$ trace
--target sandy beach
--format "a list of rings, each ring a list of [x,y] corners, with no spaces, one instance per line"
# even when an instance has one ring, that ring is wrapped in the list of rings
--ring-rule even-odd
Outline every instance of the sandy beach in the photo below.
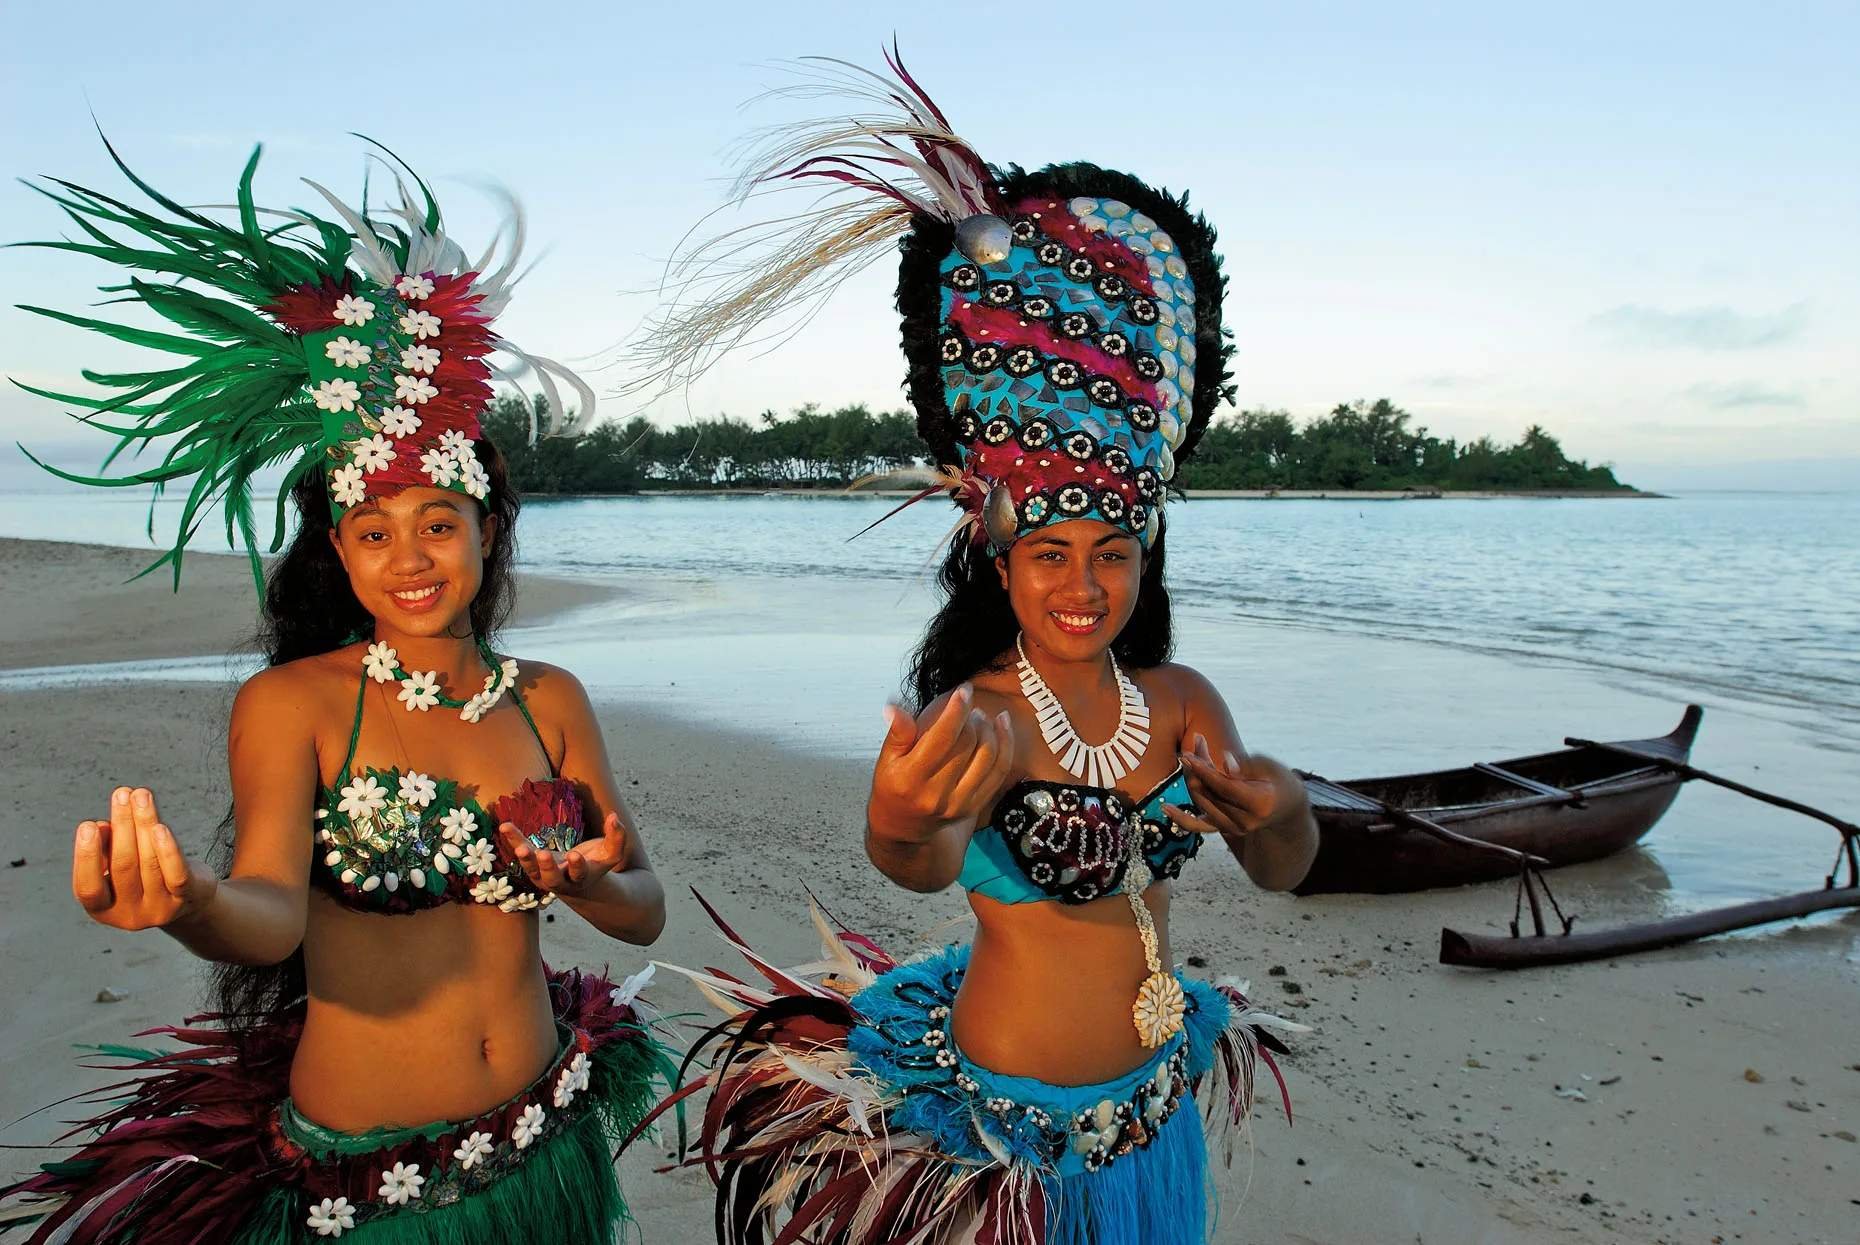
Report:
[[[1172,919],[1178,957],[1252,979],[1257,995],[1310,1027],[1286,1067],[1297,1123],[1264,1102],[1254,1120],[1254,1148],[1221,1177],[1220,1242],[1851,1242],[1860,1236],[1860,919],[1847,916],[1615,962],[1506,975],[1446,969],[1433,962],[1441,925],[1495,930],[1511,912],[1505,888],[1299,900],[1252,890],[1229,857],[1209,851],[1179,884]],[[859,851],[866,767],[853,752],[861,731],[875,744],[889,661],[863,656],[812,584],[790,579],[749,586],[671,579],[622,588],[534,576],[522,579],[522,616],[507,648],[580,671],[599,652],[619,650],[618,672],[590,680],[616,762],[671,899],[670,925],[651,957],[688,964],[727,963],[686,887],[697,884],[756,943],[794,961],[811,958],[804,883],[849,923],[898,949],[963,932],[960,895],[914,896],[885,884]],[[145,555],[83,545],[0,540],[0,779],[8,793],[0,939],[0,1114],[11,1146],[46,1142],[68,1111],[26,1112],[98,1082],[74,1063],[72,1044],[116,1040],[196,1007],[200,965],[160,934],[124,935],[87,922],[67,893],[69,828],[119,782],[152,785],[186,846],[203,850],[224,810],[224,723],[253,616],[244,560],[192,554],[179,596],[158,576],[125,585]],[[1527,750],[1490,747],[1500,731],[1578,732],[1659,734],[1672,724],[1645,690],[1489,658],[1452,655],[1290,627],[1231,635],[1220,661],[1253,660],[1254,703],[1234,703],[1244,731],[1288,762],[1338,775]],[[1852,754],[1803,748],[1760,717],[1717,706],[1707,738],[1789,793],[1838,808]],[[1554,875],[1559,894],[1591,927],[1660,913],[1674,902],[1661,858],[1642,850]],[[710,1187],[701,1173],[654,1174],[665,1150],[642,1145],[627,1157],[625,1179],[647,1243],[709,1240]],[[545,927],[550,958],[633,971],[646,955],[600,938],[569,913]],[[1773,843],[1777,874],[1817,883],[1833,841],[1792,829]],[[1392,671],[1373,713],[1350,691],[1312,676],[1350,657]],[[792,672],[744,688],[742,655],[718,674],[704,657],[760,638]],[[1672,817],[1743,818],[1768,836],[1769,819],[1688,793]],[[880,651],[922,624],[920,600],[886,607]],[[823,694],[817,711],[768,689],[809,687],[835,670],[854,690]],[[700,1010],[696,993],[662,977],[653,994],[667,1012]],[[1438,685],[1445,673],[1500,707],[1462,711]],[[25,1170],[40,1153],[11,1149],[2,1166]],[[46,671],[92,662],[139,663],[133,668]],[[1611,732],[1603,721],[1631,711],[1646,716]],[[812,630],[781,630],[801,614],[820,619]],[[741,608],[751,592],[772,622]],[[840,625],[840,645],[815,644]]]

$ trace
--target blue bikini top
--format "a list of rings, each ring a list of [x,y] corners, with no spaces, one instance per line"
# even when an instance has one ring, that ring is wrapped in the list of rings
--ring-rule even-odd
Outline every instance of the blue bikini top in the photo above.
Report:
[[[1160,807],[1166,802],[1190,811],[1194,808],[1185,773],[1180,767],[1138,801],[1114,789],[1028,779],[1012,785],[996,805],[987,825],[976,828],[967,847],[959,885],[1003,904],[1052,900],[1075,905],[1120,892],[1128,862],[1128,843],[1133,828],[1141,837],[1141,848],[1154,877],[1174,879],[1199,848],[1201,835],[1176,826]]]

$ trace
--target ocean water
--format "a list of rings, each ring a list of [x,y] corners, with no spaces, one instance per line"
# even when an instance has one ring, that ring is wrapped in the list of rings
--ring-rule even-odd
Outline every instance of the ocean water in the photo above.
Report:
[[[1468,501],[1198,500],[1171,507],[1170,584],[1178,606],[1196,614],[1368,634],[1612,669],[1684,692],[1715,692],[1802,711],[1860,742],[1860,494],[1707,493],[1661,500],[1513,499]],[[896,503],[875,497],[680,496],[538,500],[526,505],[520,527],[521,562],[534,570],[635,583],[659,576],[923,581],[953,511],[939,502],[914,506],[855,540],[853,536]],[[0,494],[0,535],[145,546],[146,505],[129,497]],[[166,532],[171,507],[162,506],[155,530]]]

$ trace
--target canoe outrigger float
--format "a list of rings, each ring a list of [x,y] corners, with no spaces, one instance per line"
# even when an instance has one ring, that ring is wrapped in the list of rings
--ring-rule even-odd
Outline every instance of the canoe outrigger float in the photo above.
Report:
[[[1440,962],[1455,966],[1509,968],[1585,961],[1670,946],[1715,934],[1843,907],[1860,907],[1860,826],[1805,805],[1693,767],[1688,761],[1703,709],[1692,704],[1672,733],[1653,739],[1607,742],[1570,737],[1558,751],[1450,770],[1345,782],[1304,774],[1321,835],[1318,859],[1295,893],[1402,892],[1516,876],[1517,893],[1508,937],[1442,930]],[[1696,779],[1822,821],[1841,835],[1833,866],[1818,889],[1609,930],[1576,934],[1551,892],[1542,870],[1607,856],[1637,842],[1670,806],[1682,783]],[[1533,933],[1521,933],[1521,918],[1528,904]],[[1546,928],[1546,903],[1561,929]]]

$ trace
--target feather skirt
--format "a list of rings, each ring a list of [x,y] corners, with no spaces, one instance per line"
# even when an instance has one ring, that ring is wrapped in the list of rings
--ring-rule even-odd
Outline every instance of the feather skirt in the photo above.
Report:
[[[948,1022],[970,953],[960,945],[900,966],[856,933],[833,929],[815,912],[826,953],[821,961],[795,969],[778,968],[749,948],[718,918],[727,940],[748,958],[768,987],[714,969],[685,972],[731,1017],[705,1034],[686,1058],[686,1068],[709,1064],[654,1114],[709,1089],[696,1146],[682,1164],[704,1167],[716,1184],[716,1238],[724,1245],[1200,1245],[1211,1191],[1208,1136],[1225,1164],[1251,1116],[1256,1068],[1264,1062],[1290,1107],[1271,1052],[1286,1049],[1269,1030],[1302,1028],[1252,1007],[1240,984],[1214,985],[1183,978],[1189,1006],[1185,1029],[1138,1068],[1102,1085],[1064,1086],[995,1073],[968,1060],[953,1043]]]
[[[613,1143],[638,1125],[675,1071],[666,1051],[606,977],[574,971],[549,974],[561,1049],[549,1068],[519,1095],[473,1119],[349,1134],[324,1129],[298,1116],[288,1098],[289,1068],[299,1029],[278,1023],[235,1048],[226,1032],[213,1026],[156,1030],[182,1046],[165,1052],[112,1049],[133,1077],[90,1096],[110,1106],[78,1129],[94,1134],[75,1154],[0,1192],[12,1206],[7,1218],[37,1216],[30,1244],[167,1245],[209,1241],[267,1245],[346,1238],[362,1245],[482,1245],[531,1240],[593,1245],[611,1241],[628,1217],[612,1160]]]

